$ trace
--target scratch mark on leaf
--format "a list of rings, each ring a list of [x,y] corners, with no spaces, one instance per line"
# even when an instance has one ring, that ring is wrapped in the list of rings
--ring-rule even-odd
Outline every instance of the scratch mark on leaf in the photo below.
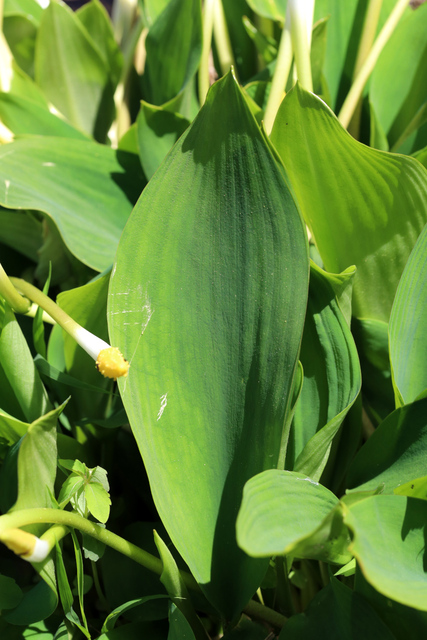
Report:
[[[167,393],[160,397],[161,403],[157,418],[157,422],[161,417],[167,404]]]

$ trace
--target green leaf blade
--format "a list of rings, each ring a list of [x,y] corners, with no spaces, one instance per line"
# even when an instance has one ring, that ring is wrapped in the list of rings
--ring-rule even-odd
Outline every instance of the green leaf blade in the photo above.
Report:
[[[214,86],[202,111],[166,159],[146,188],[122,237],[110,287],[109,324],[111,337],[130,361],[129,379],[120,385],[125,406],[147,469],[157,507],[173,542],[217,607],[232,617],[256,589],[264,566],[244,557],[235,544],[234,523],[244,482],[253,474],[276,465],[284,419],[299,349],[307,294],[308,260],[304,230],[293,200],[231,74]],[[217,564],[218,575],[211,575],[211,564]]]

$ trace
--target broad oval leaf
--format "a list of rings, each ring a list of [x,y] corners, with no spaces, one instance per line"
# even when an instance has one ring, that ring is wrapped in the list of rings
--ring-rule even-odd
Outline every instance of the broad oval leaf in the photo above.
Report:
[[[392,369],[392,376],[397,399],[401,398],[405,404],[415,400],[427,387],[427,292],[426,285],[427,263],[427,224],[417,242],[409,258],[399,283],[392,309],[389,326],[389,335],[390,357]]]
[[[234,526],[244,482],[260,471],[277,466],[286,409],[289,402],[303,326],[308,284],[308,252],[303,224],[281,173],[231,73],[212,87],[204,107],[153,177],[136,206],[122,236],[110,285],[108,314],[111,339],[131,362],[128,379],[119,383],[125,407],[147,469],[156,506],[172,540],[212,602],[228,617],[233,617],[254,593],[265,570],[265,563],[246,557],[236,546]]]
[[[329,584],[315,595],[305,612],[291,617],[284,627],[278,640],[338,640],[362,638],[366,640],[396,640],[394,636],[371,606],[367,603],[363,597],[332,576]]]
[[[326,488],[302,474],[275,469],[264,472],[250,479],[245,485],[242,503],[236,525],[238,543],[248,554],[257,557],[270,557],[274,555],[287,555],[328,559],[327,543],[311,555],[305,555],[303,548],[304,543],[320,526],[339,503],[338,498]]]
[[[50,216],[57,226],[69,250],[81,261],[96,270],[103,271],[112,264],[120,235],[133,206],[144,185],[138,156],[121,151],[114,151],[108,147],[91,142],[68,139],[65,146],[63,138],[47,137],[28,137],[0,147],[0,203],[7,208],[40,210]]]
[[[378,495],[362,500],[351,506],[345,517],[345,522],[352,531],[354,536],[351,548],[360,566],[365,578],[381,593],[405,605],[425,611],[427,610],[427,578],[426,565],[425,530],[427,519],[427,501],[395,495]]]
[[[326,269],[336,273],[352,265],[357,267],[353,294],[354,316],[388,321],[393,300],[401,274],[412,249],[427,220],[427,171],[412,158],[390,154],[369,148],[353,139],[342,127],[334,115],[320,99],[297,86],[287,94],[278,112],[271,136],[272,141],[281,156],[305,219],[312,232]]]

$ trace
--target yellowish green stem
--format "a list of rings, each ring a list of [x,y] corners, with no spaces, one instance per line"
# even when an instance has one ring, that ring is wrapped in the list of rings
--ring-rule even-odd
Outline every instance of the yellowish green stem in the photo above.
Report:
[[[359,43],[359,47],[353,75],[353,80],[357,77],[370,51],[374,41],[382,6],[383,0],[370,0],[366,12],[362,35]],[[355,138],[359,139],[360,126],[362,107],[362,98],[360,98],[348,128],[349,133]]]
[[[289,0],[289,13],[291,24],[291,35],[298,81],[308,91],[313,91],[312,76],[311,71],[310,49],[307,28],[307,17],[301,9],[301,4],[302,0]],[[303,1],[307,4],[307,0]]]
[[[230,69],[233,65],[235,73],[236,74],[235,62],[224,11],[222,0],[217,0],[214,5],[214,18],[213,29],[216,46],[221,72],[224,76]]]
[[[82,327],[76,322],[51,299],[40,290],[24,280],[17,278],[11,277],[10,281],[14,287],[30,300],[46,311],[63,329],[73,336],[76,331]],[[28,306],[26,311],[21,312],[25,313],[29,310]]]
[[[12,284],[2,266],[0,264],[0,293],[12,309],[19,313],[26,314],[29,310],[31,306],[31,301],[18,293],[18,292]]]
[[[264,116],[264,125],[268,135],[271,133],[277,112],[284,97],[286,84],[291,67],[293,55],[291,35],[289,27],[289,21],[287,20],[282,31],[274,74]]]
[[[369,78],[384,47],[394,31],[400,19],[408,6],[408,0],[398,0],[393,10],[374,43],[359,72],[353,83],[351,88],[343,104],[338,117],[343,127],[347,128],[354,113],[366,83]]]
[[[0,516],[0,533],[8,530],[22,527],[32,524],[52,523],[56,525],[43,534],[42,538],[48,539],[53,548],[55,541],[67,533],[68,528],[76,529],[89,535],[155,573],[161,575],[164,568],[161,560],[130,542],[95,523],[86,519],[75,513],[58,509],[34,508],[10,513]],[[279,613],[251,600],[244,610],[247,615],[255,619],[264,621],[279,629],[285,624],[287,619]],[[179,571],[186,587],[194,591],[200,591],[200,588],[193,576],[189,572]]]
[[[201,58],[199,68],[198,78],[199,86],[199,97],[200,105],[203,105],[210,86],[210,55],[212,40],[215,4],[217,0],[205,0],[204,4],[203,21],[203,45]]]

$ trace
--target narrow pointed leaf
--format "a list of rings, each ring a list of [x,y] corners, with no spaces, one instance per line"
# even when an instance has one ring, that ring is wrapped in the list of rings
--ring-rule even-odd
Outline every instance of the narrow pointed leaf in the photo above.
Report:
[[[328,460],[333,440],[350,408],[358,395],[361,385],[361,376],[358,355],[350,329],[335,296],[334,290],[325,273],[312,263],[308,304],[300,357],[305,373],[305,378],[300,398],[296,408],[292,433],[293,455],[292,468],[296,471],[306,474],[314,480],[319,480]]]
[[[226,616],[233,617],[255,592],[267,565],[244,556],[235,543],[234,523],[246,479],[277,464],[286,409],[290,399],[293,375],[296,366],[307,295],[308,265],[307,246],[301,219],[279,169],[231,73],[213,86],[203,109],[153,177],[139,201],[121,239],[110,286],[109,321],[111,339],[131,362],[128,379],[119,383],[125,407],[147,469],[156,505],[171,539],[210,598]]]
[[[51,407],[47,394],[34,363],[30,350],[15,315],[0,296],[0,374],[3,381],[0,390],[0,406],[10,414],[8,395],[15,397],[19,406],[20,414],[15,414],[14,417],[30,422],[35,420],[48,411]]]
[[[326,269],[333,272],[339,272],[354,264],[357,268],[354,284],[354,316],[388,321],[393,300],[401,274],[412,249],[427,220],[427,171],[411,158],[382,152],[367,147],[353,139],[341,126],[335,116],[320,99],[298,86],[288,93],[279,110],[273,129],[271,138],[283,161],[305,219],[312,232]]]
[[[31,100],[25,98],[11,93],[0,93],[0,116],[3,123],[6,126],[16,135],[30,134],[37,135],[44,135],[89,140],[87,136],[64,120],[53,114],[47,109]]]

